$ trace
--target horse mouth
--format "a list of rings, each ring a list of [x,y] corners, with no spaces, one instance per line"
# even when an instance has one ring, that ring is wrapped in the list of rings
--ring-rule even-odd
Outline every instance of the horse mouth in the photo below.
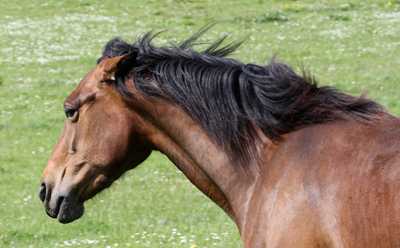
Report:
[[[68,197],[60,197],[57,201],[56,207],[53,209],[46,207],[46,211],[47,215],[53,218],[56,218],[60,223],[65,224],[72,222],[78,219],[83,215],[84,211],[84,207],[83,202],[79,202],[75,201]]]

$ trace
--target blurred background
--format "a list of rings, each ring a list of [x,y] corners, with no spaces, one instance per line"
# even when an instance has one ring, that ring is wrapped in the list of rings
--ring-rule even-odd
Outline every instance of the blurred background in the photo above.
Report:
[[[214,21],[218,24],[201,39],[207,42],[228,33],[231,40],[247,39],[244,45],[232,56],[247,63],[265,63],[274,55],[299,70],[303,67],[311,71],[322,85],[331,85],[352,94],[366,94],[386,107],[396,115],[400,115],[400,1],[360,0],[291,1],[235,0],[226,1],[204,0],[130,1],[91,1],[40,1],[28,0],[10,1],[0,0],[0,247],[189,247],[241,247],[239,235],[232,221],[214,204],[193,187],[185,177],[161,154],[156,153],[136,170],[128,172],[110,188],[86,204],[86,213],[83,218],[69,225],[60,224],[46,215],[37,194],[41,173],[63,126],[63,100],[76,85],[87,71],[94,66],[106,42],[117,35],[131,42],[144,32],[166,30],[155,42],[160,45],[180,41],[204,25]]]

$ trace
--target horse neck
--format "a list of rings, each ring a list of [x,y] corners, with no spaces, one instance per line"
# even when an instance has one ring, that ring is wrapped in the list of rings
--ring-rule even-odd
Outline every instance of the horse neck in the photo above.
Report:
[[[147,108],[146,113],[147,118],[154,129],[149,136],[149,139],[157,149],[166,155],[186,176],[192,183],[222,208],[226,211],[229,216],[235,221],[241,231],[244,224],[249,200],[251,196],[251,190],[254,184],[256,175],[254,169],[244,169],[243,166],[233,164],[224,151],[211,140],[201,127],[179,108],[163,101],[158,103],[153,103]],[[254,165],[249,164],[245,167],[252,168]]]

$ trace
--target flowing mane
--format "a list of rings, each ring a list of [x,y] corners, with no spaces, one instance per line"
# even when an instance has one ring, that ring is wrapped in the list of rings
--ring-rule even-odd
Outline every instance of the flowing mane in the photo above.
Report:
[[[282,135],[306,126],[342,119],[355,119],[360,121],[372,119],[382,108],[377,103],[362,97],[354,97],[338,91],[331,87],[318,87],[314,79],[304,73],[300,75],[287,65],[273,60],[268,65],[245,64],[231,58],[226,57],[237,49],[242,44],[240,42],[223,45],[225,37],[214,42],[202,51],[197,51],[192,48],[196,41],[208,28],[204,28],[188,39],[179,44],[159,47],[154,46],[152,41],[156,35],[148,33],[132,44],[127,43],[118,38],[114,38],[106,44],[101,58],[118,56],[128,54],[128,59],[124,60],[116,74],[116,87],[121,94],[126,97],[131,97],[125,86],[124,81],[128,75],[133,75],[135,86],[145,95],[163,98],[179,106],[198,122],[211,138],[228,152],[233,158],[247,161],[254,155],[256,141],[259,137],[259,129],[268,137],[274,141],[279,141]]]

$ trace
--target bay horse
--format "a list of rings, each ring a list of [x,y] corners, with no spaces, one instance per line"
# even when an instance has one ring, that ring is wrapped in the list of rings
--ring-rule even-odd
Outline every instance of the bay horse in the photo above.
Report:
[[[298,247],[400,247],[400,120],[376,103],[364,97],[354,97],[330,87],[318,86],[312,76],[297,73],[287,65],[273,60],[267,65],[246,64],[228,57],[241,43],[223,44],[224,38],[219,39],[200,52],[192,47],[207,29],[203,29],[177,45],[157,46],[153,44],[154,35],[149,33],[130,44],[118,38],[109,41],[95,67],[82,80],[64,102],[66,118],[64,129],[43,173],[39,194],[48,215],[63,223],[68,223],[81,217],[84,211],[84,202],[109,186],[126,171],[134,168],[142,162],[156,149],[165,154],[192,183],[226,212],[236,224],[245,248]]]

